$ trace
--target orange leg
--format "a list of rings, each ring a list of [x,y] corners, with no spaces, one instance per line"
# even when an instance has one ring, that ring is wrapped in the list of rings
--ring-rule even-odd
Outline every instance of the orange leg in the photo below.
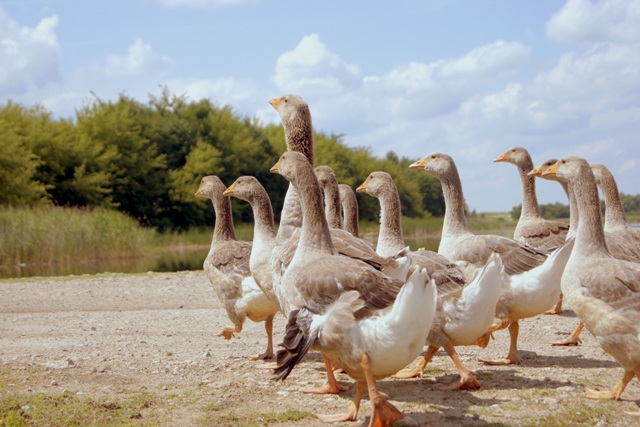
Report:
[[[578,346],[581,342],[579,336],[584,326],[584,325],[581,321],[568,338],[564,340],[552,343],[552,345],[557,346]]]
[[[273,358],[274,354],[273,349],[273,335],[272,337],[273,329],[273,321],[275,315],[271,315],[266,319],[265,324],[265,330],[267,337],[268,342],[266,351],[264,353],[257,355],[249,357],[254,360],[260,360],[269,359]]]
[[[385,395],[379,391],[375,383],[375,380],[371,371],[370,359],[365,353],[361,359],[360,365],[363,368],[368,388],[369,396],[371,402],[372,412],[369,427],[385,427],[390,425],[399,420],[403,419],[404,415],[394,406],[387,400]]]
[[[335,377],[333,369],[333,363],[330,358],[321,353],[325,366],[327,374],[328,383],[323,386],[318,388],[312,389],[303,390],[304,393],[317,394],[337,394],[343,391],[347,391],[350,387],[343,386],[338,383]]]
[[[544,312],[544,314],[552,315],[556,315],[560,313],[561,313],[562,309],[563,298],[563,294],[561,293],[558,301],[554,309],[549,310]]]
[[[509,352],[506,358],[491,361],[487,360],[482,360],[480,361],[488,365],[505,365],[516,364],[518,363],[517,346],[517,342],[519,330],[519,325],[517,321],[513,322],[508,326],[510,335],[510,347]]]
[[[599,391],[587,388],[586,391],[586,397],[590,399],[615,400],[619,400],[621,393],[623,392],[627,385],[634,376],[636,376],[636,372],[632,371],[625,371],[623,378],[614,388],[608,391]],[[640,372],[640,369],[635,371]]]
[[[406,379],[411,378],[423,378],[424,370],[426,366],[436,353],[439,348],[434,346],[429,346],[425,355],[413,368],[406,368],[393,375],[392,378]]]
[[[330,423],[336,422],[351,421],[356,421],[359,409],[360,403],[366,389],[366,382],[359,381],[357,384],[356,392],[353,399],[348,408],[346,412],[342,414],[330,415],[318,415],[318,418],[325,422]]]
[[[471,371],[463,364],[454,348],[453,344],[449,340],[444,346],[445,350],[454,363],[461,377],[460,382],[450,387],[450,389],[470,390],[479,389],[481,385],[475,376],[475,372]]]

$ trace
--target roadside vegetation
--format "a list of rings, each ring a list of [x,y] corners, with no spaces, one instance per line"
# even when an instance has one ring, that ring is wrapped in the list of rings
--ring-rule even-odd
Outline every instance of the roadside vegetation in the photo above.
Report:
[[[264,185],[272,201],[277,223],[287,185],[284,179],[268,171],[285,149],[283,129],[280,124],[262,124],[253,118],[237,115],[230,106],[220,106],[207,99],[188,101],[185,96],[172,95],[165,87],[159,97],[150,95],[146,104],[122,94],[115,103],[97,98],[77,110],[73,118],[58,119],[40,105],[27,106],[9,101],[0,105],[0,247],[0,267],[23,263],[44,263],[105,257],[137,256],[150,248],[206,246],[210,243],[214,214],[210,201],[194,197],[201,178],[206,175],[218,175],[228,186],[240,175],[253,175]],[[382,158],[374,157],[367,148],[349,148],[343,144],[341,135],[315,132],[315,164],[329,165],[335,170],[338,180],[355,188],[374,170],[385,170],[393,176],[401,197],[405,237],[419,246],[424,239],[432,239],[441,233],[444,200],[439,182],[426,174],[408,170],[408,165],[417,159],[401,158],[391,150]],[[517,222],[520,206],[507,213],[468,213],[469,226],[477,232],[509,234]],[[369,196],[357,194],[363,234],[377,234],[379,209],[378,201]],[[248,203],[233,199],[233,212],[238,238],[252,239],[252,213]],[[640,196],[621,195],[630,220],[640,220]],[[543,215],[548,218],[568,218],[568,205],[542,205]]]

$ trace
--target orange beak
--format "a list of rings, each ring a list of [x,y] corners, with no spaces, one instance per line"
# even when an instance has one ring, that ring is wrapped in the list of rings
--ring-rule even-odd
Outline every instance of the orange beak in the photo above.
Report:
[[[278,97],[280,98],[274,98],[269,100],[268,102],[272,105],[274,109],[278,110],[278,107],[281,101],[282,101],[282,97]]]
[[[424,169],[426,162],[426,158],[423,158],[409,165],[409,169],[422,170]]]
[[[368,180],[367,178],[358,188],[357,186],[356,192],[361,193],[366,193],[366,188]]]
[[[544,177],[555,177],[557,172],[557,162],[551,166],[546,170],[542,172],[541,176]]]
[[[504,153],[492,161],[495,162],[507,162],[508,152],[506,152]]]
[[[235,194],[233,194],[235,186],[235,182],[230,186],[223,192],[223,196],[232,196]]]
[[[275,165],[270,168],[270,172],[275,173],[279,173],[279,168],[280,158],[276,163]]]
[[[531,176],[537,177],[541,176],[542,172],[541,167],[538,167],[533,169],[526,175]]]
[[[196,197],[203,197],[201,190],[202,192],[202,183],[201,183],[198,189],[195,194]]]

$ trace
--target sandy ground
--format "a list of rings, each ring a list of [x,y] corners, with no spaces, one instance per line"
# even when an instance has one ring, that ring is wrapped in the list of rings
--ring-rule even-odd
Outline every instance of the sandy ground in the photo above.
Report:
[[[229,322],[202,271],[161,274],[84,276],[0,281],[0,397],[39,394],[51,396],[65,393],[106,402],[117,402],[142,392],[154,397],[137,418],[140,423],[151,420],[152,425],[246,425],[319,426],[324,424],[310,414],[344,412],[355,390],[352,380],[341,374],[338,380],[352,389],[339,395],[305,395],[299,390],[324,384],[325,378],[318,353],[309,354],[285,382],[273,382],[271,372],[246,356],[264,351],[266,344],[263,325],[247,321],[241,335],[229,341],[212,335]],[[640,425],[640,419],[625,415],[623,411],[637,411],[640,386],[634,379],[618,402],[588,401],[584,396],[584,386],[602,389],[612,388],[622,377],[622,369],[599,347],[589,332],[583,332],[581,347],[553,347],[549,343],[567,336],[578,322],[568,306],[560,316],[541,316],[521,322],[519,345],[521,364],[509,366],[484,366],[478,359],[496,359],[507,355],[508,331],[499,331],[487,348],[458,347],[462,361],[477,372],[483,388],[475,391],[449,391],[445,386],[458,380],[454,365],[441,350],[434,358],[422,379],[403,380],[391,379],[379,381],[379,387],[407,417],[397,425],[479,426],[562,425]],[[368,425],[370,404],[365,396],[357,422],[337,424],[352,426]],[[285,319],[278,315],[275,325],[276,344],[281,338]],[[309,413],[306,418],[286,421],[278,414]]]

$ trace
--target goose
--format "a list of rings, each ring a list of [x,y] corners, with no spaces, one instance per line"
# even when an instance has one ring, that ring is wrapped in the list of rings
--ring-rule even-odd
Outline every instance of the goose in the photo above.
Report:
[[[255,176],[240,176],[223,192],[223,196],[232,196],[249,203],[252,209],[254,221],[253,245],[250,258],[250,268],[252,276],[260,288],[274,303],[277,308],[274,314],[280,310],[278,302],[273,289],[273,277],[269,262],[270,256],[275,244],[276,235],[275,230],[273,209],[267,192]],[[272,328],[273,315],[266,325]]]
[[[618,235],[628,240],[630,244],[635,245],[637,248],[640,244],[640,229],[631,227],[627,221],[626,215],[620,197],[617,184],[611,172],[605,165],[599,164],[591,164],[592,171],[596,180],[597,185],[601,188],[604,197],[606,209],[604,224],[604,231],[607,233]]]
[[[343,211],[343,217],[344,229],[356,237],[359,237],[359,217],[358,202],[355,194],[351,186],[344,184],[339,184],[340,203]]]
[[[533,168],[533,163],[527,150],[522,147],[513,147],[495,159],[494,162],[506,162],[514,164],[518,169],[522,185],[523,197],[521,213],[514,232],[513,238],[539,250],[550,252],[561,246],[565,241],[570,225],[564,222],[547,220],[542,217],[536,196],[535,183],[535,177],[527,175]]]
[[[250,358],[257,359],[264,359],[273,357],[272,333],[272,323],[274,314],[278,311],[277,303],[263,292],[251,275],[250,266],[250,259],[252,252],[252,242],[240,241],[236,239],[231,210],[231,204],[228,197],[222,196],[226,188],[218,176],[211,175],[203,177],[195,196],[209,198],[212,202],[215,212],[215,225],[210,250],[203,264],[204,269],[217,296],[223,305],[233,326],[226,326],[215,336],[222,336],[226,339],[231,339],[235,333],[241,333],[246,317],[255,322],[265,322],[265,330],[267,334],[267,348],[265,352]]]
[[[326,165],[322,165],[315,168],[315,173],[321,188],[324,194],[325,206],[325,214],[330,228],[343,228],[343,221],[341,213],[340,192],[336,176],[332,168]]]
[[[558,159],[548,159],[529,172],[529,175],[559,182],[564,190],[569,200],[570,210],[570,229],[568,235],[569,238],[574,237],[579,224],[579,220],[580,216],[576,198],[574,193],[565,179],[554,174],[543,175],[543,172],[556,163]],[[611,254],[618,259],[636,262],[640,262],[640,254],[637,248],[632,245],[628,245],[623,238],[613,233],[604,231],[604,236],[607,247]],[[581,321],[566,339],[552,343],[555,346],[578,346],[581,342],[579,337],[584,325]]]
[[[585,159],[573,156],[568,156],[561,159],[542,173],[543,177],[554,176],[567,182],[576,199],[580,219],[576,231],[575,246],[562,277],[562,290],[567,300],[586,327],[595,337],[599,345],[620,364],[624,371],[623,379],[609,391],[586,390],[587,399],[619,399],[626,386],[634,377],[640,378],[640,263],[616,259],[607,248],[601,217],[597,186],[591,168]]]
[[[422,377],[425,367],[439,349],[443,347],[456,366],[460,375],[460,382],[451,388],[464,389],[478,389],[480,385],[473,372],[462,363],[454,347],[458,345],[473,345],[493,325],[495,307],[500,296],[502,279],[502,263],[500,257],[494,256],[474,280],[465,285],[463,275],[459,267],[438,253],[422,249],[418,251],[409,253],[415,263],[425,269],[437,284],[438,296],[438,304],[431,330],[426,341],[428,346],[426,354],[413,368],[401,371],[393,377],[398,378]],[[376,250],[380,255],[398,253],[405,245],[401,223],[401,203],[397,187],[389,173],[381,171],[376,171],[371,173],[355,191],[370,195],[378,199],[381,207],[379,236]]]
[[[291,311],[298,308],[287,293],[280,286],[284,274],[295,253],[300,235],[302,223],[302,215],[299,197],[293,185],[289,184],[281,214],[280,224],[276,237],[276,244],[271,255],[270,264],[273,274],[273,284],[275,293],[283,313],[288,316]],[[314,152],[313,129],[310,111],[307,103],[300,96],[291,94],[268,100],[269,104],[277,111],[282,121],[285,137],[287,152],[299,152],[305,156],[310,165],[314,165]],[[349,232],[333,227],[330,231],[333,244],[340,254],[364,261],[379,269],[388,268],[391,275],[399,268],[399,263],[392,257],[380,257],[366,241],[356,238]],[[347,389],[337,382],[334,375],[331,362],[326,356],[322,355],[327,370],[328,384],[315,389],[303,390],[304,392],[322,394],[331,393],[335,394]]]
[[[454,161],[449,155],[441,153],[433,153],[408,166],[412,169],[421,170],[439,179],[442,186],[446,206],[441,240],[438,251],[452,261],[460,261],[467,265],[480,267],[486,263],[491,254],[496,253],[501,256],[505,269],[503,288],[494,313],[500,321],[491,327],[490,332],[508,328],[510,336],[510,346],[508,354],[505,358],[492,361],[482,360],[484,364],[501,365],[518,363],[517,342],[519,327],[519,320],[541,314],[557,303],[560,293],[560,281],[564,267],[571,251],[571,244],[566,243],[549,256],[522,243],[506,237],[490,235],[475,235],[469,230],[464,213],[464,200],[460,178]]]
[[[534,167],[529,153],[524,147],[513,147],[495,159],[494,162],[506,162],[514,164],[517,168],[520,176],[523,194],[523,199],[520,216],[514,232],[513,238],[536,249],[547,252],[555,250],[565,242],[569,229],[569,223],[548,220],[542,217],[536,194],[535,183],[535,177],[527,175]],[[562,294],[554,309],[547,311],[546,314],[557,314],[561,312],[562,304]]]
[[[405,280],[393,279],[364,262],[339,255],[333,245],[326,218],[323,212],[321,190],[311,165],[302,153],[286,152],[270,170],[283,176],[290,181],[298,193],[304,219],[300,239],[294,257],[283,276],[281,286],[287,289],[298,308],[289,313],[284,341],[277,355],[276,379],[284,380],[302,358],[311,348],[318,349],[356,381],[357,388],[353,400],[345,413],[336,415],[319,415],[326,422],[355,421],[364,392],[368,390],[371,403],[370,426],[387,426],[403,418],[403,414],[389,402],[384,394],[379,391],[375,381],[393,374],[419,354],[432,322],[437,298],[435,286],[425,270],[412,265],[408,256],[403,264]]]

